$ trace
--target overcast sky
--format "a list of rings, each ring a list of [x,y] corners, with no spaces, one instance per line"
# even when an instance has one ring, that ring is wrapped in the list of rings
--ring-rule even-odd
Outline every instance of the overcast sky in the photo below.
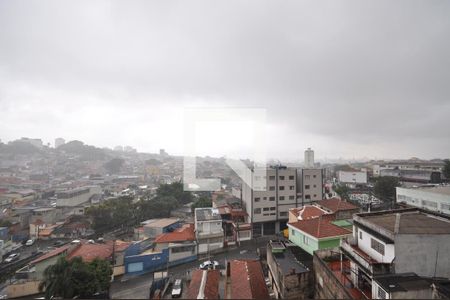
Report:
[[[131,145],[141,151],[155,152],[162,148],[173,154],[183,154],[183,111],[188,107],[214,108],[257,108],[266,110],[265,130],[268,156],[280,159],[302,159],[305,147],[313,147],[317,157],[422,158],[450,157],[450,1],[444,1],[220,1],[34,1],[1,0],[0,7],[0,137],[4,142],[24,136],[37,137],[53,144],[54,138],[76,139],[98,146]],[[199,154],[223,155],[227,152],[242,156],[248,156],[248,131],[237,126],[211,126],[217,133],[215,138],[199,139]]]

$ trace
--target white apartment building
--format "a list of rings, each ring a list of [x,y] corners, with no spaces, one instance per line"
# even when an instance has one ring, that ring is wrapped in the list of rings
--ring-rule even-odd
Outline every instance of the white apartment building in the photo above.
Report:
[[[224,247],[224,231],[222,225],[222,219],[217,208],[207,207],[209,208],[195,208],[195,233],[197,241],[198,250],[198,254],[202,254],[209,253],[213,251]]]
[[[314,162],[314,152],[311,148],[307,148],[309,149],[305,150],[304,157],[304,168],[310,169],[315,167]]]
[[[265,169],[265,172],[260,169],[252,171],[252,184],[253,188],[244,182],[242,184],[242,200],[250,219],[253,229],[253,234],[257,236],[260,235],[274,234],[284,228],[288,219],[288,215],[289,209],[298,206],[297,197],[297,170],[294,168],[290,168],[283,166],[273,166]],[[259,190],[261,186],[265,186],[265,190]]]
[[[379,287],[376,282],[376,276],[392,273],[398,274],[412,272],[425,277],[439,277],[450,278],[450,226],[450,219],[417,208],[369,213],[361,213],[353,216],[353,237],[341,243],[341,248],[345,260],[350,260],[350,278],[355,287],[367,295],[379,295]]]
[[[367,184],[367,172],[365,171],[339,171],[338,174],[338,181],[341,183],[352,185],[361,184]]]
[[[405,203],[409,205],[417,207],[450,215],[450,186],[435,186],[431,187],[430,186],[426,187],[408,188],[396,187],[396,198],[397,203]]]

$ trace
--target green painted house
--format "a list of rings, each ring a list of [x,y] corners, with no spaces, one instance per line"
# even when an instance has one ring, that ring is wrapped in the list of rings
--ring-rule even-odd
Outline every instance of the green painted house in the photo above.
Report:
[[[313,219],[302,220],[287,224],[289,229],[289,240],[312,255],[314,251],[321,249],[327,249],[339,246],[342,239],[352,234],[352,231],[343,227],[333,224],[334,219],[318,217]]]

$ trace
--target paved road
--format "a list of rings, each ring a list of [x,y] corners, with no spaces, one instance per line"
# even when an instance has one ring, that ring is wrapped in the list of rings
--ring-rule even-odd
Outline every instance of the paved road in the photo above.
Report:
[[[128,277],[128,279],[119,279],[112,283],[110,293],[112,299],[148,299],[149,295],[149,290],[153,277],[153,273],[146,274],[136,277]],[[226,260],[239,259],[249,259],[258,258],[256,249],[259,247],[265,247],[269,238],[276,238],[272,236],[273,237],[263,237],[249,241],[242,242],[240,248],[235,248],[219,254],[211,255],[211,259],[219,262],[224,269]],[[208,259],[205,258],[177,266],[171,267],[169,269],[169,275],[171,275],[173,279],[181,278],[182,279],[186,279],[189,273],[198,268],[199,264]],[[168,291],[170,294],[170,289]]]

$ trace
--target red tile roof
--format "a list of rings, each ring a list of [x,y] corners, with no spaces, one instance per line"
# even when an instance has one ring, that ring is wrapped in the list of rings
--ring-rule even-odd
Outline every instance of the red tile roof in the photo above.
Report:
[[[51,251],[50,251],[34,260],[29,263],[33,265],[37,263],[38,263],[47,259],[61,254],[67,251],[71,245],[69,244],[68,244]]]
[[[177,229],[172,232],[162,234],[156,237],[155,242],[156,243],[167,243],[174,242],[191,241],[195,241],[194,224],[184,224],[182,227]]]
[[[297,216],[299,220],[305,220],[319,217],[327,213],[327,212],[317,207],[309,205],[305,205],[298,210],[298,212]]]
[[[106,259],[112,258],[113,250],[112,242],[108,242],[103,244],[93,244],[82,242],[82,244],[74,250],[68,254],[66,258],[69,260],[75,257],[81,257],[83,261],[88,262],[93,261],[95,258]]]
[[[131,242],[127,242],[119,240],[116,240],[115,244],[115,248],[114,250],[118,252],[126,250],[132,243]]]
[[[270,299],[269,293],[265,281],[260,262],[256,260],[234,260],[230,262],[231,291],[231,299]]]
[[[315,203],[318,205],[328,209],[334,212],[345,210],[352,210],[360,208],[344,200],[342,200],[338,198],[332,198],[330,199],[326,199],[318,201]]]
[[[219,270],[195,270],[192,274],[191,280],[189,285],[186,297],[188,299],[197,299],[200,292],[201,284],[204,273],[206,277],[206,280],[203,292],[203,299],[219,299],[219,286],[220,274]]]
[[[317,238],[324,238],[344,235],[351,234],[351,231],[348,230],[330,223],[332,217],[323,217],[317,218],[307,220],[303,220],[288,224],[293,227],[299,229],[299,230]]]

